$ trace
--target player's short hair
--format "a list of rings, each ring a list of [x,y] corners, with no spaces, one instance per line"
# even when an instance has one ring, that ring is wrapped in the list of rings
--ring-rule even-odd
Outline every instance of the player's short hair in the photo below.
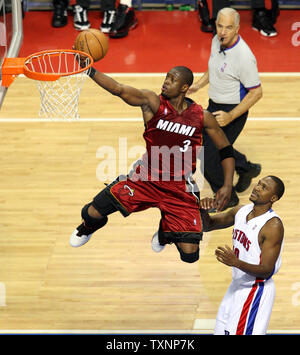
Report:
[[[218,12],[216,20],[218,21],[219,16],[222,15],[226,16],[230,15],[234,15],[235,20],[235,24],[237,27],[240,23],[240,16],[238,12],[234,9],[229,7],[224,7],[226,8],[223,8]]]
[[[285,190],[285,186],[282,180],[279,178],[275,176],[271,175],[267,176],[272,179],[275,183],[276,184],[275,193],[278,197],[278,201],[283,195]]]
[[[178,71],[181,75],[183,83],[189,85],[187,86],[191,86],[193,84],[194,76],[192,71],[188,68],[184,66],[177,66],[173,68]]]

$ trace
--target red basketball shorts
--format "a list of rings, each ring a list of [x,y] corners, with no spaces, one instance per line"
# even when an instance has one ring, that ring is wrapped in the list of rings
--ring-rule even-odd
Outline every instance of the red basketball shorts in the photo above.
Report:
[[[185,180],[181,181],[134,181],[129,178],[120,180],[120,177],[106,187],[106,194],[112,201],[114,205],[125,217],[134,212],[142,211],[152,207],[160,208],[161,214],[161,218],[159,230],[159,239],[161,244],[176,242],[198,243],[202,238],[202,225],[199,207],[199,198],[194,191],[195,183],[187,183]]]

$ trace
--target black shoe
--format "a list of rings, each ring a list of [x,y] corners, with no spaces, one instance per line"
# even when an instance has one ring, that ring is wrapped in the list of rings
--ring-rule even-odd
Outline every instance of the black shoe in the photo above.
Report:
[[[254,164],[249,162],[250,168],[251,169],[247,172],[240,174],[239,173],[239,178],[237,183],[235,187],[235,190],[239,193],[244,191],[250,186],[251,182],[251,180],[259,175],[261,171],[261,165],[259,164]]]
[[[223,210],[223,211],[229,208],[231,208],[239,204],[239,199],[236,193],[235,188],[232,188],[231,196],[230,200]],[[216,213],[216,208],[212,208],[208,210],[208,213]]]
[[[102,25],[101,23],[100,30],[104,33],[109,33],[111,30],[113,24],[114,24],[116,16],[116,11],[114,10],[106,10],[108,11],[104,11]]]
[[[201,27],[201,31],[204,32],[208,33],[212,33],[214,37],[216,34],[216,28],[215,19],[210,19],[208,24],[203,22],[202,21]]]
[[[252,28],[255,30],[259,31],[262,35],[268,37],[272,37],[277,35],[277,32],[273,25],[271,18],[268,16],[266,10],[255,10],[253,16]]]
[[[86,30],[90,28],[90,23],[88,19],[87,10],[87,9],[79,5],[75,5],[73,6],[74,22],[74,28],[81,31],[84,30]]]
[[[202,21],[201,28],[200,26],[202,32],[209,33],[213,33],[213,26],[209,23],[203,23]]]
[[[62,2],[54,6],[54,11],[52,21],[52,26],[58,28],[67,25],[68,19],[67,14],[67,10]]]
[[[231,198],[229,202],[225,208],[225,209],[234,207],[238,205],[239,203],[239,199],[236,192],[234,188],[232,189]]]
[[[112,38],[120,38],[124,37],[128,35],[129,30],[133,29],[138,25],[138,21],[135,15],[134,8],[130,8],[126,5],[120,4],[119,5],[117,10],[116,19],[110,31],[109,36]]]

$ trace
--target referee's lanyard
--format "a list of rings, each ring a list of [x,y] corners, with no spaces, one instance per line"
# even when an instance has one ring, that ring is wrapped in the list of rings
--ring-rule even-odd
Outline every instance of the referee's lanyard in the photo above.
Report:
[[[224,55],[225,57],[226,55],[225,49],[227,49],[221,45],[220,44],[220,48],[219,53],[223,53]]]

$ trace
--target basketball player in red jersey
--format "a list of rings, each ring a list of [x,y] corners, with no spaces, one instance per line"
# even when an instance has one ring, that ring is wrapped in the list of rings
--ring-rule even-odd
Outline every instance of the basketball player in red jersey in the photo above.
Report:
[[[202,226],[199,205],[199,197],[195,192],[195,184],[192,179],[192,175],[196,167],[197,149],[202,145],[202,130],[205,129],[219,150],[224,172],[224,184],[217,193],[215,197],[218,211],[222,210],[230,199],[234,169],[233,149],[211,113],[203,111],[202,107],[184,96],[193,82],[193,74],[190,69],[180,66],[172,69],[167,73],[160,96],[149,90],[141,90],[121,84],[110,77],[92,68],[89,75],[98,85],[112,94],[119,97],[129,105],[141,107],[145,126],[144,138],[146,142],[146,152],[142,158],[127,177],[119,177],[98,194],[93,200],[82,208],[81,215],[84,222],[77,227],[71,236],[70,243],[73,247],[79,247],[86,243],[95,231],[104,226],[108,220],[107,215],[119,210],[123,216],[152,207],[158,207],[161,212],[161,219],[158,233],[153,236],[152,243],[153,250],[158,252],[162,250],[165,244],[175,244],[180,254],[181,260],[191,263],[199,259],[199,243],[202,238]]]

